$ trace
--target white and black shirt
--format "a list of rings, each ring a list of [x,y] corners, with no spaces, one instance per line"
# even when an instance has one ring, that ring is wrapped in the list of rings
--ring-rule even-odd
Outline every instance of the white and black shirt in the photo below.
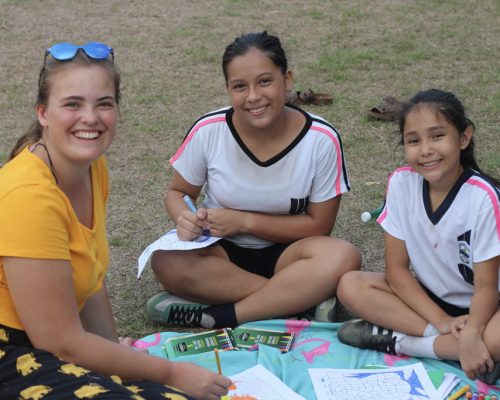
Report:
[[[396,169],[389,178],[384,209],[377,221],[391,235],[405,242],[411,264],[419,281],[433,293],[444,301],[462,308],[469,308],[473,293],[474,263],[485,261],[500,255],[500,225],[499,190],[479,173],[470,169],[464,171],[440,206],[433,212],[431,207],[428,182],[410,167]]]
[[[302,130],[289,146],[269,160],[263,162],[257,159],[245,145],[238,134],[232,123],[233,108],[227,107],[204,115],[196,121],[184,139],[182,144],[170,161],[177,172],[192,185],[199,186],[205,185],[205,198],[202,206],[208,208],[225,208],[274,214],[300,214],[304,212],[309,202],[323,202],[342,194],[350,189],[343,153],[341,140],[337,131],[326,120],[297,108],[306,117],[306,122]],[[259,248],[270,246],[272,242],[251,235],[241,234],[226,238],[243,247]]]

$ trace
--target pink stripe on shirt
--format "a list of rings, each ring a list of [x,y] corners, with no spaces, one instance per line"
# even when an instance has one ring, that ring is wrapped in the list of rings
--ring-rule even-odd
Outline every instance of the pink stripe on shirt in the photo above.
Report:
[[[416,172],[409,166],[405,166],[397,169],[390,174],[388,178],[388,182],[386,188],[385,196],[387,197],[387,194],[390,182],[394,174],[398,172],[406,171],[411,172]],[[376,221],[380,224],[384,221],[387,216],[387,203],[383,211]]]
[[[343,170],[342,159],[342,155],[338,138],[330,131],[324,128],[314,125],[309,129],[313,130],[318,131],[327,135],[334,143],[336,149],[337,157],[337,164],[338,174],[335,181],[335,187],[336,195],[341,195],[341,177]]]
[[[470,178],[466,183],[479,187],[484,190],[485,190],[489,197],[492,203],[493,207],[498,237],[500,241],[500,211],[498,203],[496,196],[491,187],[490,187],[483,182],[473,178]]]
[[[220,117],[216,117],[204,120],[198,124],[194,126],[192,130],[189,133],[187,137],[179,148],[173,156],[169,159],[170,164],[173,164],[180,156],[184,150],[187,145],[198,131],[201,128],[211,123],[224,122],[226,119],[225,115]]]

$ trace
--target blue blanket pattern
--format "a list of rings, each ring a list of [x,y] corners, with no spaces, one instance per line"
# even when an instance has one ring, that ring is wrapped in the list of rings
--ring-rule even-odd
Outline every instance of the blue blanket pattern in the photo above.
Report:
[[[337,323],[325,323],[296,320],[264,320],[241,325],[247,327],[294,332],[296,336],[292,348],[288,353],[282,354],[278,349],[263,345],[256,350],[246,350],[219,352],[223,373],[227,376],[238,373],[255,365],[260,364],[272,372],[293,390],[309,400],[317,399],[308,372],[308,368],[361,368],[366,365],[400,366],[417,362],[422,362],[427,370],[436,370],[453,373],[461,379],[461,384],[456,389],[466,384],[471,384],[471,391],[482,392],[486,394],[500,394],[500,388],[488,385],[478,380],[472,381],[467,378],[457,362],[447,362],[426,358],[398,357],[375,351],[359,349],[340,343],[337,338],[337,332],[341,324]],[[162,346],[168,338],[189,334],[185,332],[160,332],[145,337],[136,341],[134,345],[137,349],[147,348],[151,354],[165,358]],[[174,359],[192,362],[216,372],[217,370],[213,351],[195,355],[178,357]]]

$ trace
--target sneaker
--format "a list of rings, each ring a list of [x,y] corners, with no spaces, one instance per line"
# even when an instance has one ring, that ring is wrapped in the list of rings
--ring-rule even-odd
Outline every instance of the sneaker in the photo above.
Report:
[[[397,337],[393,335],[393,331],[375,325],[361,319],[356,319],[344,323],[338,331],[338,338],[340,342],[355,347],[380,351],[394,355],[399,355],[396,351],[396,343]]]
[[[320,322],[333,322],[336,320],[337,310],[337,301],[336,297],[332,297],[327,299],[315,307],[314,316],[314,320]]]
[[[174,295],[166,291],[163,291],[153,296],[147,303],[146,316],[148,320],[164,324],[169,324],[199,327],[203,316],[200,310],[201,310],[209,306],[207,305],[195,303]]]
[[[312,321],[314,318],[315,307],[310,307],[310,308],[287,317],[286,318],[286,319],[297,320],[308,321]]]
[[[498,361],[494,363],[493,371],[489,372],[488,372],[478,375],[477,378],[478,379],[488,384],[489,385],[493,386],[498,379],[500,379],[500,361]]]

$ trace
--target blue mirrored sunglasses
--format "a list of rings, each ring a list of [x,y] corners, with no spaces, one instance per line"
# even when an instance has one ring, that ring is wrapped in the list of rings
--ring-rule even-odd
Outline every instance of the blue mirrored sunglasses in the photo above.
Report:
[[[62,42],[54,45],[46,50],[45,55],[45,62],[49,54],[55,59],[59,61],[70,61],[76,56],[79,50],[81,50],[89,57],[96,60],[105,60],[111,55],[113,62],[114,60],[114,53],[111,47],[102,43],[96,42],[89,42],[81,46],[79,46],[66,42]]]

